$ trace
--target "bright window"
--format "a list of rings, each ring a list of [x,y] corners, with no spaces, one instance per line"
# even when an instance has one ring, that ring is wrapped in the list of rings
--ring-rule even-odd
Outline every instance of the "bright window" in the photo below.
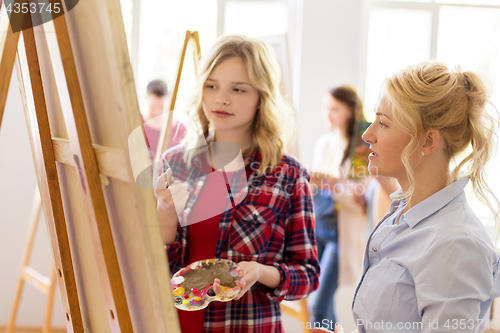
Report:
[[[129,50],[129,54],[131,52],[132,44],[132,33],[133,11],[133,0],[120,0],[121,7],[123,19],[127,41],[128,46]]]
[[[375,116],[373,111],[378,98],[381,85],[385,78],[410,64],[416,63],[430,59],[430,48],[431,16],[429,12],[421,10],[411,10],[395,8],[374,8],[370,14],[369,20],[365,88],[365,101],[367,116],[371,120]]]
[[[186,30],[199,30],[202,53],[212,45],[216,38],[217,20],[217,0],[146,0],[141,2],[140,35],[139,39],[138,70],[136,74],[136,81],[141,109],[145,110],[146,87],[149,81],[155,79],[161,79],[167,82],[170,93],[174,88],[177,70]],[[187,51],[176,103],[176,107],[180,112],[175,111],[174,115],[182,120],[185,115],[183,111],[191,94],[195,81],[192,51],[190,47]]]
[[[146,111],[146,87],[149,81],[156,79],[162,79],[167,83],[170,93],[174,88],[177,70],[186,30],[195,30],[199,32],[202,55],[211,47],[219,35],[236,34],[244,34],[255,37],[280,35],[288,33],[289,8],[293,2],[282,0],[262,0],[256,1],[236,0],[120,0],[123,14],[126,34],[134,69],[134,73],[138,96],[142,112]],[[185,109],[195,83],[195,76],[192,57],[193,51],[190,46],[187,52],[177,97],[175,117],[185,122]]]
[[[498,108],[500,101],[500,9],[471,8],[452,6],[442,6],[440,10],[439,31],[438,38],[437,59],[451,66],[460,65],[463,70],[475,70],[482,74],[489,82],[492,86],[494,103]],[[461,24],[461,22],[467,22],[467,24]]]

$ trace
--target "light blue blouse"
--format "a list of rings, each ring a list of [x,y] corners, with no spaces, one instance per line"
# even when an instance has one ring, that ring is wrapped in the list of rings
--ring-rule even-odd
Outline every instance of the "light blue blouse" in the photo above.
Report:
[[[493,298],[500,296],[499,257],[481,222],[467,203],[464,190],[469,178],[464,177],[426,199],[409,210],[401,216],[399,225],[394,223],[396,218],[403,209],[404,200],[395,200],[401,189],[391,195],[392,203],[390,212],[376,227],[367,243],[362,277],[357,287],[353,302],[353,315],[360,333],[371,332],[480,332],[487,321],[486,315]]]

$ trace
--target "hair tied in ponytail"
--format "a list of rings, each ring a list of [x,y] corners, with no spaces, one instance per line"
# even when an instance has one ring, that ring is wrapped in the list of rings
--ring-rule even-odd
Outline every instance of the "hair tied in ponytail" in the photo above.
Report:
[[[473,84],[469,75],[467,72],[462,72],[461,75],[462,75],[464,87],[470,92],[472,92],[472,88]]]

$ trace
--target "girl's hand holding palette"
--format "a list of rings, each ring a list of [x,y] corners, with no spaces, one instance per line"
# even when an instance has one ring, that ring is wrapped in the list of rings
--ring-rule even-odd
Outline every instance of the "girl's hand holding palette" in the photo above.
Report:
[[[171,283],[175,305],[179,309],[189,311],[201,310],[207,306],[211,301],[219,301],[226,302],[234,299],[241,289],[240,285],[240,281],[243,275],[242,271],[233,261],[224,259],[207,259],[195,262],[183,268],[174,274],[171,279]]]

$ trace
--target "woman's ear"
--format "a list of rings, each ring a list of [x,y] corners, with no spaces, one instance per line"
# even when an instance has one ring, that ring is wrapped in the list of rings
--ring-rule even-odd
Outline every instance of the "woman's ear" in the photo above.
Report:
[[[422,152],[424,156],[428,155],[432,153],[437,149],[440,144],[440,140],[441,136],[439,131],[434,129],[432,129],[427,131],[424,135],[423,140]]]

